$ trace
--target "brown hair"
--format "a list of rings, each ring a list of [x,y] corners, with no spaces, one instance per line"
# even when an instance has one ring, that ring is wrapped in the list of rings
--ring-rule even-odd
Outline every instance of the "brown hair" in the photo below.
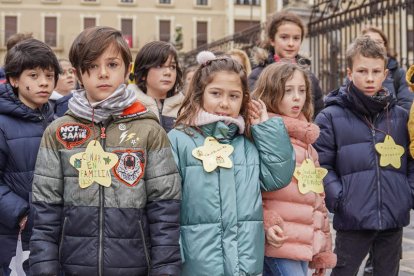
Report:
[[[182,88],[183,80],[182,81],[183,75],[179,62],[177,50],[175,48],[171,43],[162,41],[153,41],[144,45],[139,51],[135,59],[134,66],[134,79],[137,86],[145,93],[147,92],[146,83],[146,79],[148,75],[149,70],[158,66],[162,66],[168,59],[171,55],[176,64],[176,79],[174,85],[171,90],[167,92],[167,97],[170,97],[176,94]]]
[[[302,73],[306,84],[306,99],[302,111],[309,123],[312,119],[313,113],[313,106],[311,86],[311,82],[307,71],[294,63],[279,62],[268,65],[263,71],[259,77],[256,87],[252,94],[253,98],[261,99],[266,105],[268,111],[277,114],[281,114],[279,106],[285,94],[285,90],[286,82],[292,78],[295,71],[298,71]]]
[[[8,52],[12,47],[20,42],[28,39],[33,38],[33,34],[31,33],[17,33],[11,36],[7,39],[6,46]]]
[[[384,45],[386,49],[387,55],[393,58],[394,58],[398,55],[389,47],[389,42],[387,37],[383,31],[379,28],[374,26],[367,26],[363,28],[361,32],[362,35],[366,35],[368,33],[376,33],[380,35],[384,43]]]
[[[248,104],[250,101],[250,97],[248,89],[247,76],[241,65],[234,60],[228,57],[220,57],[209,61],[205,64],[199,65],[193,76],[192,80],[190,81],[186,95],[181,108],[180,108],[175,125],[178,126],[182,125],[185,129],[186,128],[194,124],[197,114],[203,106],[203,102],[202,102],[204,91],[207,85],[212,82],[217,73],[224,72],[231,72],[236,74],[240,77],[243,96],[240,114],[243,118],[246,124],[245,131],[245,135],[250,138],[250,124],[248,114]]]
[[[387,56],[385,48],[378,42],[371,39],[367,36],[360,36],[355,39],[348,47],[346,54],[347,67],[352,69],[353,63],[354,58],[358,55],[362,55],[363,57],[376,59],[380,59],[384,60],[384,69],[387,64]]]
[[[81,75],[86,72],[89,74],[89,68],[92,63],[101,56],[103,52],[111,46],[114,46],[121,55],[124,62],[125,70],[125,74],[128,75],[129,73],[128,69],[131,62],[132,58],[128,45],[123,37],[121,32],[111,27],[96,26],[96,27],[87,28],[78,35],[73,42],[69,52],[69,59],[73,66],[76,70],[76,74],[79,80],[81,80]]]
[[[238,49],[232,49],[227,52],[227,54],[231,56],[235,56],[239,57],[242,61],[242,65],[248,76],[251,72],[252,71],[250,61],[248,56],[245,51]]]
[[[291,12],[283,11],[275,13],[269,20],[268,19],[266,34],[267,32],[267,37],[269,41],[274,40],[274,38],[277,32],[279,27],[283,24],[288,23],[292,23],[298,26],[301,30],[302,36],[301,34],[301,38],[302,42],[306,34],[306,28],[303,22],[299,16]]]

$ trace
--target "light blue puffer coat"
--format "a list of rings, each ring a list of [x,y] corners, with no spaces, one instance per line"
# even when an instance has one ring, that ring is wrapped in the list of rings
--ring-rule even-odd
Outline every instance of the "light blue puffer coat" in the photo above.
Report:
[[[174,129],[168,134],[182,179],[181,232],[181,244],[183,263],[182,275],[205,275],[209,276],[234,275],[257,275],[262,273],[265,237],[264,238],[261,189],[266,191],[275,190],[285,187],[290,182],[295,165],[293,149],[283,123],[280,118],[274,118],[252,127],[254,144],[243,135],[238,134],[238,127],[234,124],[227,125],[222,122],[217,122],[201,126],[203,135],[191,128],[184,130]],[[201,161],[192,156],[192,149],[204,145],[204,139],[209,136],[215,137],[220,143],[230,144],[235,148],[230,157],[233,163],[233,167],[229,169],[219,167],[210,173],[204,171]]]

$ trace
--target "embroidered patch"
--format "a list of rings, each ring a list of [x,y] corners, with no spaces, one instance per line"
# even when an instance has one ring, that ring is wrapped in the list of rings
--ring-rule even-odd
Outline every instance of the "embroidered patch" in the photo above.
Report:
[[[83,124],[77,123],[69,123],[61,125],[57,128],[56,132],[56,136],[59,142],[63,144],[67,149],[71,149],[76,146],[80,145],[87,141],[91,135],[91,129],[87,126]]]
[[[137,134],[134,132],[129,133],[129,130],[125,130],[127,131],[123,131],[120,136],[120,144],[124,142],[124,141],[126,142],[131,140],[132,141],[131,142],[134,146],[136,142],[139,141],[139,137],[136,137]],[[134,139],[132,140],[130,139]]]
[[[144,150],[135,150],[129,149],[127,150],[117,150],[112,152],[117,154],[119,158],[118,162],[113,169],[114,175],[122,182],[128,186],[133,187],[131,186],[136,186],[139,181],[142,177],[144,173],[145,163]]]

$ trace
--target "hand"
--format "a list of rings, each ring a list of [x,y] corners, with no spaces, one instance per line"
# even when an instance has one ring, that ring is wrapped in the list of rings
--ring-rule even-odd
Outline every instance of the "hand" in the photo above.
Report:
[[[20,220],[19,225],[20,231],[21,233],[24,229],[26,225],[28,217],[26,216],[28,215],[25,216]]]
[[[314,276],[321,276],[325,275],[326,269],[324,268],[317,268],[316,270],[315,268],[315,272],[311,275]]]
[[[275,225],[273,226],[268,228],[268,229],[266,232],[266,241],[271,245],[277,248],[281,247],[283,245],[284,241],[288,239],[288,236],[285,236],[281,227],[277,225]]]
[[[269,117],[267,111],[266,106],[263,101],[259,99],[260,100],[251,100],[248,106],[248,110],[249,118],[251,125],[255,125],[264,122],[269,119]]]

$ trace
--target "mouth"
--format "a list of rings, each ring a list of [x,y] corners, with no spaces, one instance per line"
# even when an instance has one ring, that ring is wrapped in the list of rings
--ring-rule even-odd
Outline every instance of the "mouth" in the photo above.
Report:
[[[98,85],[97,88],[102,88],[100,89],[104,88],[102,89],[109,88],[112,86],[108,84],[100,84],[102,85]]]
[[[49,97],[50,95],[50,93],[46,91],[41,91],[37,93],[36,94],[42,97]]]
[[[229,114],[225,113],[222,113],[216,112],[215,114],[219,116],[227,116],[228,118]]]
[[[163,80],[165,81],[161,81],[162,84],[169,85],[173,82],[171,81]]]

